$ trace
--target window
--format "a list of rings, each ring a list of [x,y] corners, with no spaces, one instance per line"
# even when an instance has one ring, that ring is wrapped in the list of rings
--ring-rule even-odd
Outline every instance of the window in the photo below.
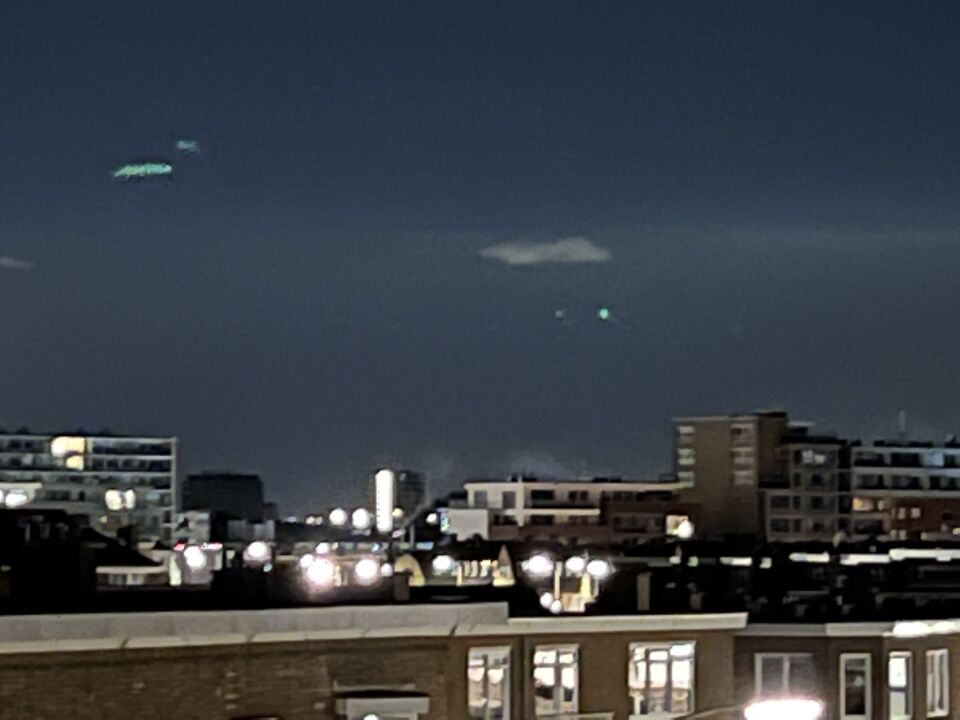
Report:
[[[574,646],[539,646],[535,648],[533,677],[534,683],[535,711],[537,716],[578,712],[578,648]]]
[[[488,492],[479,490],[474,493],[474,507],[479,508],[486,508],[488,505]]]
[[[510,715],[509,664],[510,649],[505,647],[470,648],[467,669],[469,717],[473,720],[509,720]]]
[[[920,519],[922,512],[921,508],[917,506],[910,507],[910,519]]]
[[[840,685],[842,694],[840,701],[840,712],[842,720],[869,720],[871,716],[871,656],[866,653],[843,653],[840,658]]]
[[[504,491],[502,495],[502,507],[505,509],[512,509],[516,507],[516,491]]]
[[[948,649],[935,649],[926,651],[926,711],[927,717],[943,717],[949,715],[949,687],[950,683]]]
[[[784,495],[773,495],[770,500],[770,507],[774,510],[782,510],[789,509],[791,500],[790,496]]]
[[[772,532],[781,533],[790,533],[790,524],[789,520],[780,518],[773,518],[770,523],[770,528]]]
[[[628,679],[633,708],[632,717],[655,715],[682,715],[694,712],[694,661],[695,647],[693,641],[661,644],[631,644]]]
[[[889,653],[888,660],[888,667],[889,717],[893,720],[903,720],[912,716],[912,653],[907,651],[898,651]]]
[[[816,688],[816,674],[812,655],[807,653],[760,653],[755,655],[755,672],[756,692],[759,697],[802,696],[814,696]]]

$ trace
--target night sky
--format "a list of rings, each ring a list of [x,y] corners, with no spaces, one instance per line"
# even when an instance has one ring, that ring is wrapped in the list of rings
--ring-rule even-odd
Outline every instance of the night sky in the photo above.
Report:
[[[960,252],[960,4],[943,2],[419,2],[2,0],[0,12],[0,425],[178,435],[184,471],[224,469],[261,471],[271,494],[289,512],[358,500],[368,471],[384,461],[427,470],[438,492],[472,476],[528,470],[563,476],[585,473],[648,477],[669,468],[670,416],[776,407],[851,435],[890,433],[904,408],[916,433],[960,432]],[[164,158],[176,166],[170,182],[115,183],[109,173],[127,161]],[[177,157],[172,145],[179,136],[201,141],[202,157]],[[608,323],[596,319],[599,306],[612,308]]]

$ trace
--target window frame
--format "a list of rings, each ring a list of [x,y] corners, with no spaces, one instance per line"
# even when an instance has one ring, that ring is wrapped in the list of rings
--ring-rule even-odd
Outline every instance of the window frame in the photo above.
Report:
[[[814,653],[798,651],[796,652],[762,652],[754,653],[754,664],[755,696],[759,698],[765,697],[769,698],[778,697],[777,694],[766,694],[762,693],[763,660],[769,658],[778,658],[783,660],[782,675],[782,690],[787,694],[791,694],[792,690],[789,683],[790,677],[791,658],[803,657],[810,660],[815,674],[816,672],[816,665],[814,661]]]
[[[628,647],[627,688],[631,710],[628,716],[628,720],[640,720],[652,718],[671,718],[687,716],[696,713],[696,684],[697,674],[696,667],[697,645],[695,640],[678,639],[659,642],[631,642]],[[635,676],[636,670],[636,663],[635,658],[637,651],[664,650],[668,653],[667,671],[665,691],[669,697],[673,691],[673,661],[670,651],[674,646],[690,646],[692,650],[690,657],[683,659],[689,662],[690,671],[689,676],[689,697],[688,708],[684,711],[653,712],[641,713],[639,704],[640,700],[634,693],[638,686]],[[650,674],[647,670],[644,691],[649,692],[649,680]]]
[[[580,676],[579,669],[580,663],[579,644],[552,644],[535,645],[531,665],[533,672],[531,676],[533,693],[534,713],[535,717],[546,717],[579,713],[579,682]],[[553,707],[550,712],[540,713],[537,707],[536,682],[535,672],[541,667],[550,668],[554,671],[553,700]],[[573,690],[573,697],[570,707],[565,708],[562,687],[562,670],[566,667],[571,667],[560,662],[560,656],[571,652],[574,657],[573,667],[575,680]],[[536,662],[536,655],[542,652],[556,652],[556,659],[554,663],[541,665]]]
[[[504,645],[496,646],[473,646],[468,648],[466,668],[467,690],[467,717],[472,719],[491,720],[489,701],[489,683],[488,678],[489,668],[489,662],[492,657],[499,657],[502,662],[501,666],[504,673],[502,686],[503,710],[500,720],[510,720],[512,712],[511,676],[512,658],[512,647]],[[471,662],[475,656],[482,656],[484,660],[483,671],[483,687],[484,703],[482,715],[474,715],[470,702],[470,676]]]
[[[949,652],[949,648],[935,648],[926,650],[925,654],[926,702],[926,717],[933,718],[948,717],[950,713],[950,686],[951,682]],[[939,682],[943,691],[944,707],[931,710],[931,699],[936,693],[936,687],[932,687],[937,682],[937,673],[931,673],[931,670],[939,669],[939,661],[942,657],[944,664],[942,668],[943,672],[939,677]]]
[[[872,716],[872,655],[868,652],[846,652],[840,654],[839,673],[840,705],[840,714],[841,720],[870,720]],[[846,681],[846,663],[853,660],[863,660],[865,673],[865,689],[864,714],[853,714],[847,712]]]
[[[913,716],[914,691],[913,664],[913,651],[895,650],[887,653],[886,681],[887,701],[887,715],[890,720],[910,720]],[[890,662],[896,658],[902,658],[906,660],[906,687],[896,689],[897,693],[905,693],[905,707],[909,711],[905,714],[894,714],[892,710],[893,706],[892,699],[895,691],[890,682]]]

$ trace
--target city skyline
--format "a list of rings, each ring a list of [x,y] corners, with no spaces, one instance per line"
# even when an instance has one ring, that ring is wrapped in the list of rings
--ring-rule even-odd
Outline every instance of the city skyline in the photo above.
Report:
[[[958,81],[960,9],[946,5],[633,3],[376,6],[176,2],[150,8],[109,1],[90,8],[49,0],[0,7],[0,94],[7,109],[0,116],[0,325],[9,341],[0,361],[4,397],[0,426],[41,430],[101,429],[179,437],[183,474],[214,468],[259,473],[282,508],[325,506],[359,499],[369,473],[382,464],[426,471],[435,495],[467,478],[515,471],[650,477],[670,466],[670,417],[776,407],[850,437],[893,435],[901,408],[917,435],[937,439],[960,428],[951,358],[960,348],[949,328],[957,292]],[[117,167],[168,160],[173,173],[151,184],[111,178]],[[177,155],[180,142],[194,142],[204,151]]]

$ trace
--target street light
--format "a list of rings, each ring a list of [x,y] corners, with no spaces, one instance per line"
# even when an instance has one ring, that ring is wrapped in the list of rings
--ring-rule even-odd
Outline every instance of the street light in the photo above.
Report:
[[[347,524],[349,518],[346,510],[340,507],[332,509],[329,515],[329,520],[330,524],[336,527],[341,527]]]
[[[524,564],[524,569],[531,577],[542,578],[549,576],[554,572],[555,565],[553,560],[550,556],[540,553],[530,557]]]
[[[447,554],[441,554],[433,558],[431,564],[434,573],[439,575],[449,573],[454,571],[456,567],[456,562],[454,558]]]
[[[318,558],[306,568],[306,576],[309,582],[315,586],[324,587],[332,584],[336,573],[336,566],[332,561],[326,558]]]
[[[373,583],[380,575],[380,565],[375,559],[367,557],[358,560],[354,567],[354,574],[358,582],[365,585]]]
[[[751,703],[744,708],[744,717],[748,720],[819,720],[823,711],[823,704],[817,700],[802,698],[783,698],[781,699],[760,700]]]
[[[600,559],[592,559],[586,566],[586,573],[596,580],[602,580],[609,576],[612,572],[612,566],[609,561]]]
[[[353,513],[351,518],[353,529],[360,531],[365,531],[371,528],[373,520],[371,513],[364,508],[358,508]]]
[[[270,553],[270,546],[266,543],[262,541],[254,541],[247,546],[244,552],[244,557],[248,562],[257,563],[261,563],[269,559]]]

